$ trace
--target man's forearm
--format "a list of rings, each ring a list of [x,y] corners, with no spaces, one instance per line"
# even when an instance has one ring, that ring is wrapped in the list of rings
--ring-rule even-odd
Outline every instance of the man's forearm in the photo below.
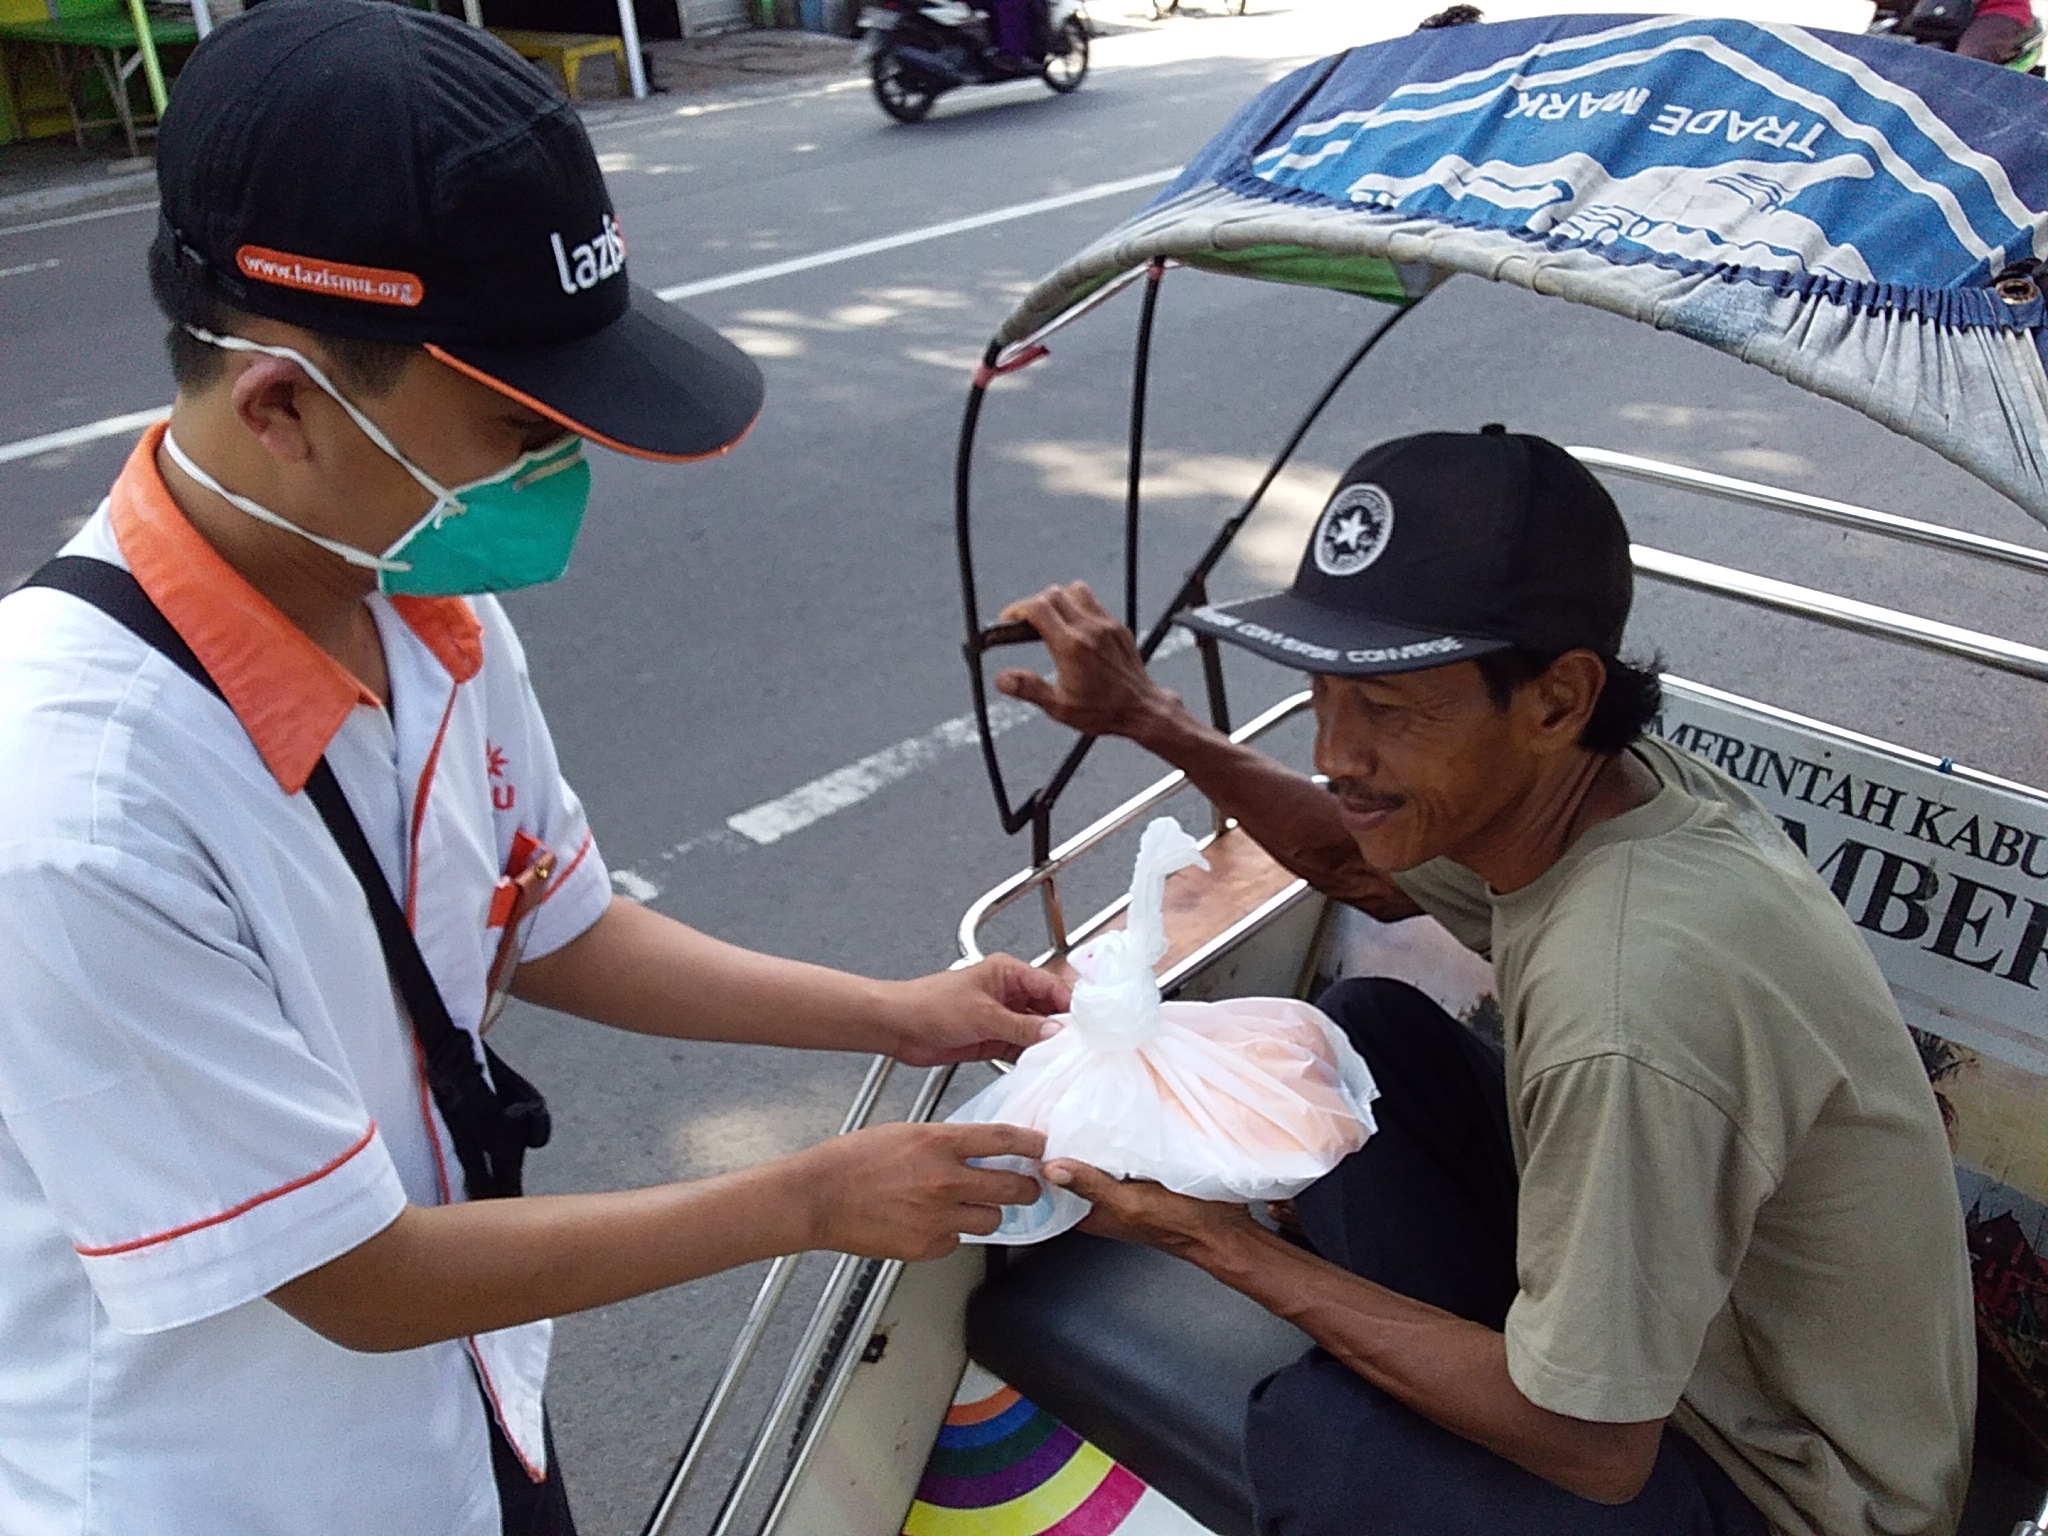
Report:
[[[400,1350],[584,1310],[804,1247],[803,1205],[776,1183],[790,1172],[784,1163],[713,1178],[628,1192],[491,1200],[432,1207],[408,1206],[388,1228],[347,1254],[271,1293],[278,1305],[334,1342],[361,1351]]]
[[[1223,1241],[1187,1251],[1182,1255],[1292,1323],[1363,1378],[1435,1423],[1582,1497],[1608,1503],[1623,1502],[1640,1490],[1654,1459],[1662,1424],[1604,1424],[1572,1418],[1539,1407],[1523,1395],[1508,1374],[1504,1335],[1355,1276],[1247,1222]]]
[[[1318,891],[1389,921],[1417,915],[1421,909],[1385,875],[1367,864],[1341,822],[1333,798],[1310,779],[1201,722],[1177,698],[1149,714],[1130,731],[1130,739],[1186,774],[1194,785],[1279,862]]]
[[[887,1001],[889,985],[818,966],[753,952],[724,942],[622,898],[616,898],[597,924],[562,949],[518,968],[513,991],[524,1000],[634,1032],[671,1037],[823,1049],[888,1051],[897,1043]]]
[[[951,1251],[960,1233],[994,1231],[1001,1206],[1035,1197],[1038,1186],[1023,1175],[975,1165],[978,1159],[1040,1156],[1043,1136],[1006,1125],[889,1125],[853,1132],[740,1173],[630,1192],[490,1200],[434,1207],[407,1206],[383,1232],[268,1294],[278,1306],[332,1341],[357,1350],[401,1350],[603,1305],[769,1257],[814,1248],[903,1260],[931,1260]]]

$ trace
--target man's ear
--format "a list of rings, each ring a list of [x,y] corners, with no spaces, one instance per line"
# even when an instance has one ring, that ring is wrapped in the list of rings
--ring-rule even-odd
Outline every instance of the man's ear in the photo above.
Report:
[[[313,456],[313,445],[300,409],[302,392],[317,389],[300,366],[288,359],[253,353],[230,384],[232,402],[238,422],[274,457],[285,464],[303,464]]]
[[[1531,744],[1538,752],[1563,750],[1576,746],[1606,682],[1606,667],[1591,650],[1575,649],[1556,657],[1546,669],[1517,690],[1518,700],[1527,712],[1523,722]]]

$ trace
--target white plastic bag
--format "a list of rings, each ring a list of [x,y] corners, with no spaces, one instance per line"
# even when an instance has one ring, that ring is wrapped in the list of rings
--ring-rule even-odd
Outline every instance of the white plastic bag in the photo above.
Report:
[[[1196,1198],[1245,1202],[1292,1198],[1361,1146],[1374,1128],[1369,1104],[1377,1095],[1369,1070],[1340,1030],[1318,1008],[1290,998],[1243,998],[1214,1003],[1162,1002],[1153,969],[1166,950],[1162,900],[1167,875],[1191,865],[1207,866],[1195,841],[1171,817],[1150,823],[1140,842],[1126,929],[1100,934],[1071,954],[1078,980],[1060,1033],[1025,1050],[1011,1071],[977,1094],[950,1117],[955,1122],[1017,1124],[1046,1133],[1046,1158],[1075,1158],[1116,1176],[1149,1179]],[[1066,1231],[1087,1216],[1089,1202],[1043,1180],[1036,1205],[1008,1207],[996,1234],[964,1240],[1008,1244],[1037,1242]],[[1024,1159],[1001,1159],[1002,1167],[1035,1172]]]

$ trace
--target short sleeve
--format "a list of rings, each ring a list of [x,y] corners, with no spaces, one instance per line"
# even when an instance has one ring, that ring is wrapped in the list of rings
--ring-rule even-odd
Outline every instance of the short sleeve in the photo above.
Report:
[[[1391,876],[1395,884],[1468,949],[1491,961],[1493,910],[1485,882],[1479,875],[1447,858],[1439,858]]]
[[[318,1059],[300,1030],[284,1017],[262,958],[243,941],[236,915],[216,888],[118,852],[73,841],[39,840],[0,849],[0,1122],[35,1175],[116,1329],[140,1334],[180,1326],[245,1304],[362,1243],[396,1219],[406,1200],[396,1172],[358,1093],[334,1064]]]
[[[549,954],[586,932],[603,914],[613,898],[610,877],[597,846],[582,802],[564,777],[552,735],[531,684],[526,658],[513,626],[494,599],[477,599],[476,612],[486,625],[491,644],[503,647],[510,665],[490,697],[494,740],[515,743],[506,755],[517,765],[520,778],[516,822],[500,824],[501,839],[509,845],[514,825],[537,838],[557,854],[558,867],[528,932],[523,952],[528,961]]]
[[[1569,1061],[1537,1075],[1522,1091],[1528,1143],[1518,1208],[1517,1259],[1520,1289],[1505,1327],[1510,1377],[1527,1398],[1552,1412],[1598,1422],[1641,1422],[1669,1415],[1694,1373],[1708,1326],[1724,1307],[1757,1215],[1774,1183],[1727,1116],[1701,1093],[1624,1055],[1610,1054]]]

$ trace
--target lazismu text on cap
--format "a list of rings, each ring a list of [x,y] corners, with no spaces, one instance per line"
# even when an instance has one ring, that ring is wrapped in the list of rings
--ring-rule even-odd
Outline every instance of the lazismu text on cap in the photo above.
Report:
[[[560,283],[565,293],[573,294],[590,288],[621,271],[625,262],[626,248],[622,231],[613,215],[607,212],[603,217],[600,231],[588,242],[567,250],[560,232],[551,233],[550,238]]]

